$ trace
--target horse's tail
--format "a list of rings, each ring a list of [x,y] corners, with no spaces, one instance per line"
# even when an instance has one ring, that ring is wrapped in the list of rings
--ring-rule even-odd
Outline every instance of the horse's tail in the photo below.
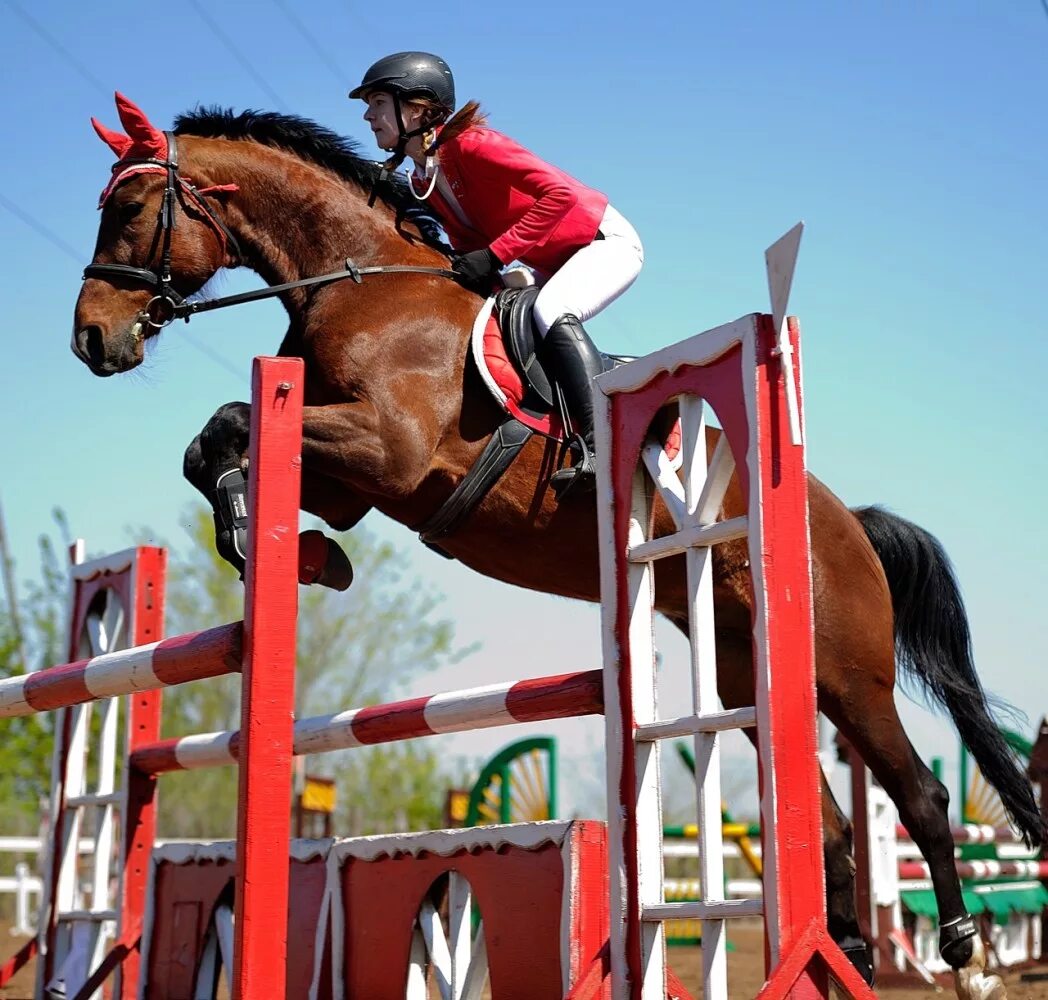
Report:
[[[997,791],[1007,811],[1030,847],[1043,843],[1046,832],[1032,789],[1016,756],[1003,737],[994,717],[990,700],[979,682],[973,662],[969,624],[960,591],[949,560],[938,541],[923,529],[878,507],[867,507],[853,510],[884,567],[892,598],[896,659],[900,670],[919,684],[928,699],[946,709],[953,719],[963,744],[969,749],[983,775]]]

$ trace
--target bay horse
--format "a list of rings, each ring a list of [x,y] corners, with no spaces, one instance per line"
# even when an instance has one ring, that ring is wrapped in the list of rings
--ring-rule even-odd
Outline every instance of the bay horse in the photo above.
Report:
[[[351,529],[372,507],[412,529],[426,522],[463,479],[503,417],[468,358],[467,343],[482,299],[446,277],[447,256],[433,239],[434,225],[403,186],[360,155],[352,142],[310,122],[290,115],[199,108],[178,118],[171,134],[160,131],[135,106],[117,95],[124,135],[94,124],[119,159],[101,206],[98,242],[75,308],[72,350],[98,376],[111,376],[142,364],[146,342],[224,267],[246,266],[278,290],[291,322],[278,352],[306,359],[301,507],[339,530]],[[878,507],[850,511],[818,478],[809,478],[818,706],[855,747],[899,809],[899,815],[929,864],[940,916],[940,946],[963,1000],[1005,996],[998,977],[984,975],[985,952],[962,900],[947,812],[948,792],[918,757],[900,723],[893,698],[897,664],[935,704],[946,710],[1027,842],[1040,845],[1045,832],[1030,786],[1000,734],[973,665],[967,616],[947,556],[929,533]],[[548,486],[555,448],[533,437],[463,525],[440,543],[447,554],[484,575],[533,590],[589,601],[599,600],[596,516],[593,494],[555,499]],[[716,546],[714,560],[719,691],[726,708],[753,704],[750,583],[744,541]],[[822,779],[829,931],[869,981],[873,968],[856,916],[850,827]],[[237,401],[221,407],[186,451],[185,475],[215,505],[217,478],[247,465],[248,405]],[[686,629],[687,594],[683,556],[657,574],[656,608]],[[345,258],[381,273],[303,285],[295,283],[345,267]],[[235,562],[228,517],[216,509],[220,552]],[[746,513],[738,482],[728,490],[720,517]],[[655,535],[674,530],[667,511],[658,509]]]

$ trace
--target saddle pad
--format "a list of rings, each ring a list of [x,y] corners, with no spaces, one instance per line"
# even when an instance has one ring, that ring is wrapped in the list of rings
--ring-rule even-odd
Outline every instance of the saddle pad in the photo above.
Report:
[[[471,349],[474,361],[483,381],[500,406],[527,427],[559,442],[564,439],[564,430],[559,416],[554,412],[538,415],[526,411],[521,406],[525,390],[522,380],[508,354],[493,310],[495,298],[490,296],[484,303],[475,319],[471,339]],[[679,468],[682,458],[680,451],[681,437],[680,422],[678,418],[667,436],[664,448],[673,468]]]

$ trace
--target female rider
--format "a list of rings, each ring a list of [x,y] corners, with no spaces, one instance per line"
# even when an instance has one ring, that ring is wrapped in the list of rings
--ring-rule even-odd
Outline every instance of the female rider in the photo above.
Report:
[[[417,198],[428,200],[459,256],[451,264],[467,286],[487,295],[502,267],[517,259],[532,268],[541,286],[534,308],[535,325],[543,338],[543,357],[551,362],[577,428],[579,459],[574,467],[556,472],[551,479],[559,497],[570,487],[591,488],[594,483],[592,378],[603,370],[600,355],[581,325],[631,286],[643,264],[643,249],[636,231],[603,195],[542,160],[505,135],[488,127],[477,103],[471,101],[455,114],[455,88],[451,70],[440,57],[424,52],[402,52],[378,60],[348,96],[366,101],[364,120],[369,123],[379,147],[393,153],[385,168],[394,169],[408,156],[416,166],[409,182]]]

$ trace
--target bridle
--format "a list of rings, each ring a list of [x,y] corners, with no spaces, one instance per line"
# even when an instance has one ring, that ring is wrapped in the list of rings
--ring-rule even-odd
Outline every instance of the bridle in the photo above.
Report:
[[[171,243],[176,226],[175,215],[176,204],[181,202],[185,212],[189,200],[215,232],[223,246],[223,253],[230,262],[227,266],[238,267],[244,262],[244,256],[234,235],[206,200],[207,189],[201,190],[179,174],[177,145],[174,133],[166,132],[168,150],[167,159],[149,158],[121,160],[114,168],[114,176],[100,200],[100,207],[124,176],[146,171],[165,171],[166,182],[157,223],[161,246],[160,266],[155,269],[112,263],[91,263],[84,268],[83,279],[95,278],[104,280],[117,279],[145,284],[156,292],[140,313],[139,321],[159,331],[179,318],[187,321],[195,314],[275,296],[292,289],[326,285],[349,278],[359,285],[365,276],[377,274],[412,273],[442,277],[461,282],[461,276],[451,269],[410,265],[390,265],[358,267],[348,257],[341,270],[242,293],[206,300],[189,301],[173,288],[171,270]],[[158,306],[162,318],[153,319],[153,306]]]

